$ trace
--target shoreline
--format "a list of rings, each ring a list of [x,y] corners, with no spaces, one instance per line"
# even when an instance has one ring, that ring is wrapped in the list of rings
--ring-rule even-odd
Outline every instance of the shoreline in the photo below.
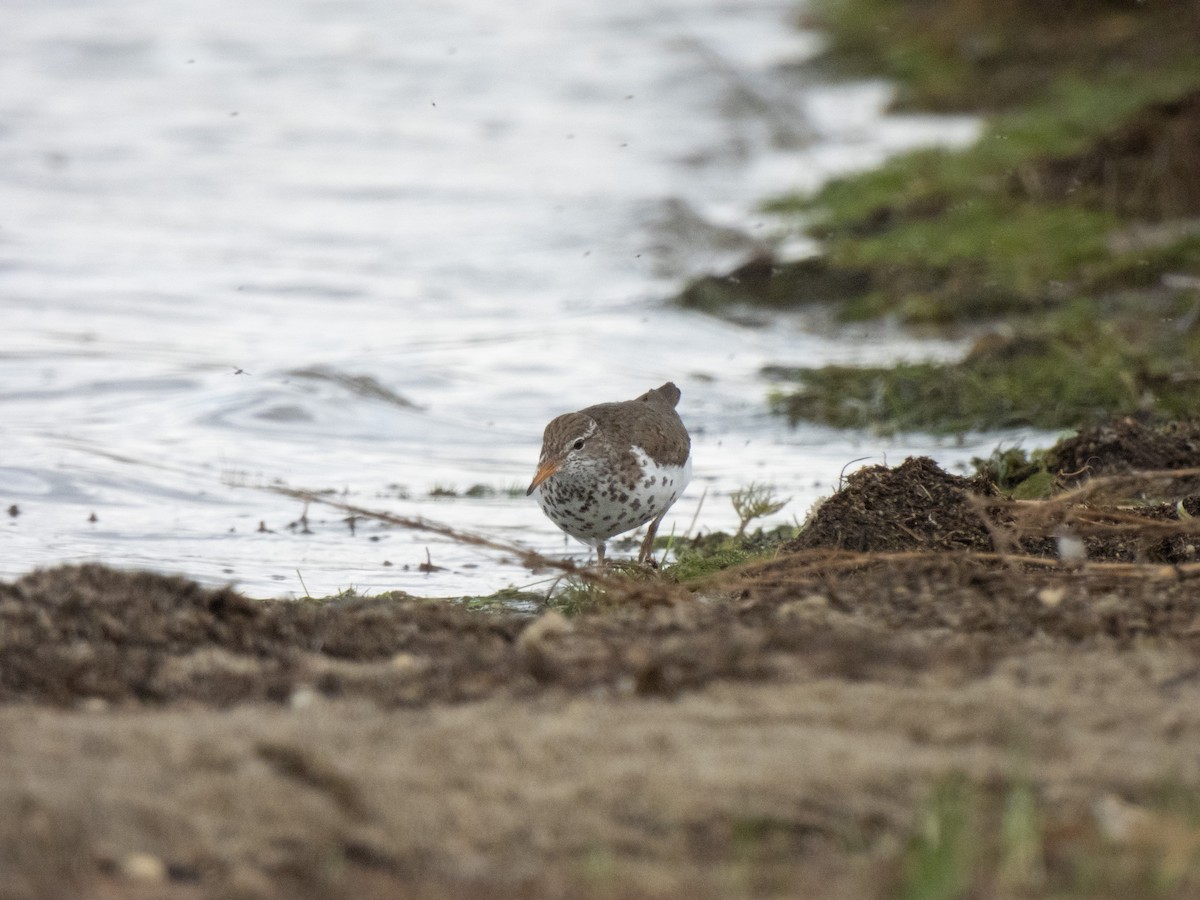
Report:
[[[87,566],[38,571],[0,589],[0,788],[14,813],[0,824],[0,892],[6,896],[305,897],[783,897],[816,890],[824,897],[911,896],[946,878],[979,896],[1082,892],[1099,882],[1128,897],[1168,880],[1183,898],[1200,879],[1194,856],[1182,862],[1175,848],[1200,836],[1188,810],[1200,808],[1199,561],[1200,471],[1184,468],[1141,475],[1129,468],[1191,439],[1192,432],[1116,424],[1073,449],[1107,462],[1088,479],[1059,471],[1051,500],[1008,500],[986,476],[951,476],[925,458],[855,471],[790,543],[759,537],[707,549],[710,567],[676,583],[670,569],[654,576],[607,572],[587,596],[525,616],[398,596],[262,602],[172,577]],[[953,845],[930,844],[929,821],[956,835]],[[1078,540],[1084,558],[1064,557],[1063,528]]]

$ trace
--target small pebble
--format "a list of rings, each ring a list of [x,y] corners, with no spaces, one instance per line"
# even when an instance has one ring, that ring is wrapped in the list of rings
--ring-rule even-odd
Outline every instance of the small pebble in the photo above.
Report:
[[[317,693],[311,688],[307,686],[296,687],[289,697],[289,707],[293,710],[302,710],[310,707],[317,698]]]
[[[159,858],[151,854],[143,852],[133,852],[122,858],[119,865],[120,872],[129,879],[149,883],[162,883],[166,881],[168,876],[168,870],[166,864]]]
[[[571,631],[573,627],[569,620],[558,610],[550,609],[544,613],[537,619],[522,631],[518,638],[518,646],[525,648],[540,643],[549,636]]]
[[[1045,587],[1038,591],[1037,596],[1039,601],[1046,607],[1053,608],[1060,605],[1066,594],[1066,590],[1061,587]]]

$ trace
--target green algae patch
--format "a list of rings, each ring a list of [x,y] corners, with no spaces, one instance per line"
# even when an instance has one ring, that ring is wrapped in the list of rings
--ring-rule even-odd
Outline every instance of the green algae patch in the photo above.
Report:
[[[1130,508],[1159,503],[1170,508],[1169,518],[1184,519],[1200,510],[1200,495],[1196,494],[1200,480],[1185,474],[1163,479],[1146,477],[1144,473],[1192,472],[1200,455],[1200,418],[1153,423],[1130,416],[1105,420],[1064,436],[1049,447],[1029,450],[1020,446],[998,446],[988,457],[971,459],[977,476],[1004,496],[1014,500],[1042,500],[1076,489],[1094,479],[1143,473],[1121,484],[1120,477],[1103,492],[1106,502],[1123,504]]]
[[[364,602],[384,604],[393,603],[420,603],[429,602],[429,598],[398,589],[375,592],[361,590],[352,584],[334,594],[318,597],[306,595],[289,602],[311,605],[315,607],[345,605],[358,602]]]
[[[1190,58],[1195,52],[1195,35],[1200,33],[1200,8],[1191,0],[1177,0],[1047,3],[1042,0],[1014,0],[1008,3],[983,3],[966,0],[815,0],[813,16],[829,38],[821,66],[849,76],[883,76],[898,82],[897,104],[902,107],[948,112],[1006,109],[1024,102],[1067,74],[1091,80],[1119,72],[1161,68],[1165,61]]]
[[[795,525],[779,525],[742,534],[714,532],[686,539],[673,538],[671,549],[675,559],[658,568],[629,561],[610,560],[602,571],[609,579],[601,582],[577,576],[566,576],[545,595],[538,597],[540,608],[555,610],[568,617],[610,609],[656,596],[654,589],[678,585],[690,591],[703,586],[704,580],[721,572],[749,563],[773,558],[799,531]],[[666,539],[660,537],[655,545],[661,550]]]
[[[731,540],[726,546],[704,550],[685,550],[680,553],[678,561],[667,568],[666,575],[682,583],[704,578],[726,569],[742,564],[756,557]]]
[[[789,229],[801,228],[825,242],[821,256],[788,263],[761,256],[724,275],[705,276],[688,285],[677,300],[683,306],[716,314],[741,303],[786,310],[820,303],[845,322],[891,315],[903,323],[947,326],[1012,316],[1035,316],[1060,307],[1078,295],[1157,285],[1166,274],[1200,274],[1200,61],[1199,57],[1152,73],[1115,75],[1089,83],[1068,76],[1026,107],[993,116],[977,143],[961,150],[925,149],[897,156],[876,170],[833,180],[812,196],[783,196],[763,205]]]
[[[1036,314],[1063,305],[1074,294],[1149,284],[1175,268],[1197,273],[1197,233],[1183,224],[1200,214],[1200,62],[1141,77],[1126,76],[1088,85],[1070,78],[1027,108],[996,116],[976,143],[962,150],[930,149],[900,155],[874,171],[835,180],[810,197],[779,197],[766,208],[801,225],[824,241],[825,272],[853,273],[859,294],[842,294],[841,318],[853,320],[891,314],[906,322],[950,324],[1017,314]],[[778,266],[779,285],[768,290],[776,306],[794,278],[788,266]],[[1140,241],[1130,230],[1148,222],[1180,222]]]
[[[460,605],[473,611],[503,613],[522,612],[532,611],[542,604],[544,598],[542,594],[513,587],[509,587],[487,595],[463,596],[454,601]]]
[[[1200,59],[1192,58],[1164,69],[1091,80],[1067,76],[1023,107],[989,116],[978,140],[963,150],[921,149],[892,158],[879,169],[830,181],[812,197],[789,195],[767,202],[768,211],[819,210],[817,233],[864,234],[882,230],[899,222],[937,216],[968,195],[986,195],[1059,202],[1155,218],[1195,212],[1192,186],[1198,177],[1190,163],[1199,151],[1192,145],[1200,85]],[[1177,197],[1133,209],[1126,202],[1138,182],[1163,184],[1172,178],[1181,189]],[[1170,147],[1172,159],[1155,159],[1155,154]]]
[[[977,474],[982,476],[1000,492],[1013,500],[1045,500],[1054,494],[1058,486],[1057,475],[1050,470],[1048,458],[1050,451],[1043,449],[1028,451],[1020,447],[997,447],[988,458],[976,458],[971,461]]]
[[[784,265],[764,256],[753,259],[725,275],[709,275],[696,279],[686,286],[676,301],[683,307],[712,314],[721,314],[731,306],[746,305],[785,309],[807,304],[849,302],[870,288],[870,276],[866,271],[856,270],[852,265],[836,264],[824,258],[816,257]]]
[[[1024,0],[999,6],[956,0],[822,0],[815,14],[832,33],[826,60],[899,79],[899,105],[941,110],[970,110],[987,116],[978,141],[962,149],[923,149],[894,157],[876,170],[833,180],[812,195],[779,197],[764,204],[785,230],[800,228],[823,242],[821,257],[794,264],[759,265],[770,277],[732,299],[782,308],[823,301],[836,319],[848,322],[887,318],[905,325],[977,334],[992,328],[963,359],[955,363],[909,362],[892,367],[767,370],[785,376],[769,398],[775,412],[799,420],[888,432],[915,430],[948,433],[1019,426],[1069,428],[1114,415],[1134,413],[1164,417],[1196,416],[1200,344],[1194,333],[1200,312],[1200,59],[1193,38],[1200,30],[1200,5],[1178,2],[1053,5]],[[814,271],[828,284],[843,274],[841,293],[805,280]]]
[[[835,264],[874,271],[878,282],[889,285],[890,306],[903,320],[914,323],[957,322],[967,318],[1042,310],[1054,304],[1061,283],[1106,257],[1106,234],[1115,224],[1113,218],[1087,210],[1031,204],[1011,204],[982,199],[957,203],[935,218],[917,219],[889,232],[858,240],[839,242],[829,250]]]
[[[796,389],[777,388],[772,398],[772,409],[794,420],[815,421],[839,427],[869,428],[886,433],[912,430],[949,433],[1027,426],[1051,429],[1073,427],[1114,414],[1151,412],[1174,417],[1200,416],[1200,395],[1191,376],[1200,353],[1196,338],[1150,320],[1144,334],[1101,320],[1092,304],[1078,304],[1043,333],[1027,332],[1011,337],[992,335],[980,340],[962,361],[951,363],[916,362],[887,367],[830,366],[807,369],[771,369],[774,377],[795,382]]]
[[[795,538],[799,527],[785,524],[766,529],[757,529],[753,532],[732,535],[721,532],[714,532],[685,541],[677,550],[676,561],[662,569],[663,577],[685,585],[698,581],[724,570],[747,563],[772,558],[786,544]]]

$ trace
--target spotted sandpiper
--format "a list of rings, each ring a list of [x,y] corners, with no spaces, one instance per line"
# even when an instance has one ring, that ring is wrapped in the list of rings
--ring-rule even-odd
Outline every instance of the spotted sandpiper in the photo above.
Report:
[[[538,468],[526,494],[535,496],[547,517],[570,536],[596,549],[599,562],[605,559],[605,541],[650,521],[637,561],[644,563],[651,551],[658,525],[685,488],[691,476],[690,437],[675,408],[682,394],[674,383],[669,382],[630,401],[603,403],[556,417],[546,426]]]

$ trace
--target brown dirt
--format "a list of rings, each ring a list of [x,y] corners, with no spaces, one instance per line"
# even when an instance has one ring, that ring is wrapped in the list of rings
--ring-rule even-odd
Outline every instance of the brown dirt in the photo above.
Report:
[[[1171,101],[1148,106],[1115,132],[1099,138],[1083,152],[1067,157],[1042,160],[1013,174],[1010,181],[1015,193],[1063,203],[1069,198],[1126,216],[1155,221],[1196,216],[1200,211],[1200,91]]]
[[[637,583],[629,602],[573,618],[484,614],[429,600],[262,602],[176,578],[87,566],[40,571],[0,588],[0,809],[0,898],[82,897],[798,897],[887,897],[901,893],[930,792],[957,773],[1003,805],[1014,779],[1032,786],[1039,817],[1034,866],[1022,891],[985,871],[970,878],[972,897],[1064,895],[1081,869],[1133,854],[1153,872],[1184,854],[1159,896],[1197,896],[1196,829],[1121,827],[1158,821],[1163,784],[1200,798],[1200,566],[1183,558],[1197,531],[1166,499],[1149,508],[1098,503],[1088,487],[1046,504],[1009,504],[979,481],[958,478],[920,459],[858,471],[817,511],[803,537],[771,560],[719,575],[690,594],[667,584]],[[1087,538],[1087,562],[1060,563],[1055,535],[1065,524]],[[1137,889],[1104,868],[1086,896],[1135,896]],[[1157,562],[1145,547],[1172,541],[1179,559]]]
[[[828,304],[860,296],[870,288],[870,275],[866,272],[835,267],[819,257],[784,263],[769,254],[759,254],[726,274],[702,276],[689,284],[676,299],[682,307],[713,313],[729,313],[731,305],[745,304],[770,307],[793,308],[800,304]]]
[[[792,550],[831,547],[853,551],[952,550],[992,550],[992,544],[984,519],[971,499],[995,493],[985,481],[954,476],[941,470],[930,458],[910,458],[894,470],[884,466],[867,467],[850,474],[842,488],[817,508],[799,537],[786,548]]]
[[[1154,424],[1127,417],[1084,428],[1075,436],[1059,442],[1050,453],[1048,462],[1051,468],[1070,475],[1075,479],[1089,476],[1119,474],[1140,470],[1186,469],[1200,464],[1200,420],[1176,421]]]

